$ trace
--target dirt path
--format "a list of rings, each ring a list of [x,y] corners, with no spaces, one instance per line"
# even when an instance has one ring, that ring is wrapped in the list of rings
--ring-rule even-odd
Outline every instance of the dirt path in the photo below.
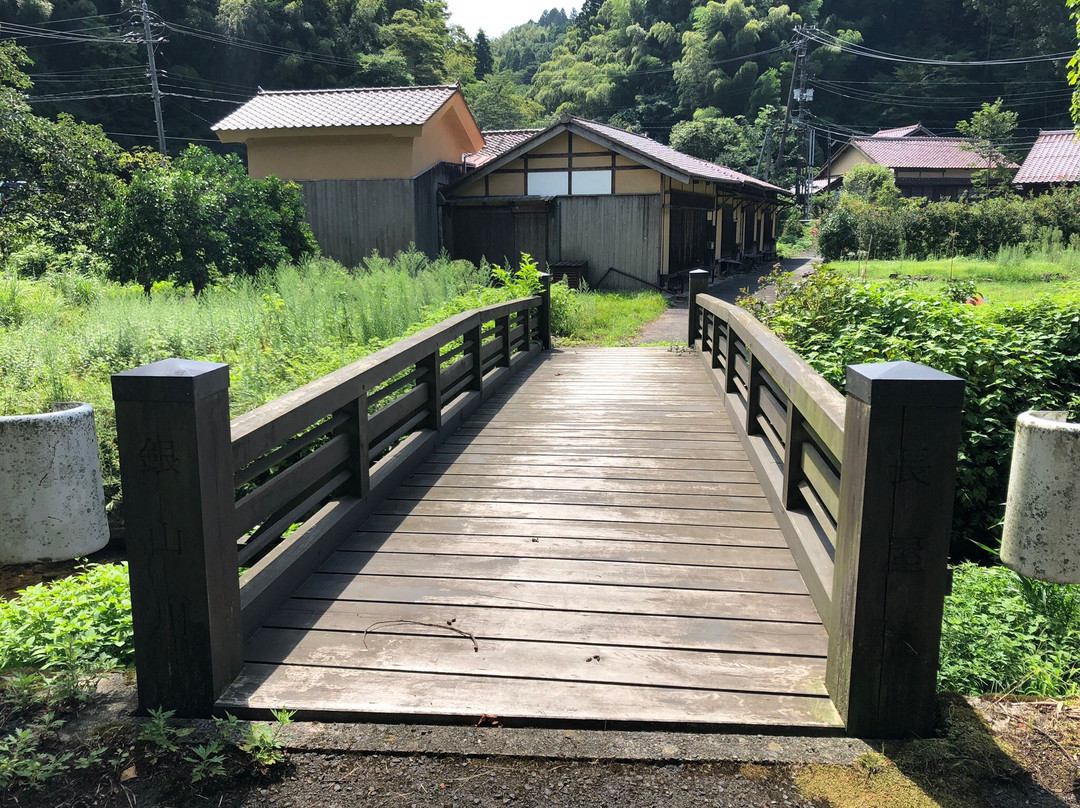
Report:
[[[632,345],[685,344],[687,333],[687,312],[688,298],[686,294],[676,296],[669,301],[669,307],[660,317],[646,325]],[[720,278],[708,287],[708,294],[730,303],[735,303],[742,294],[752,294],[768,300],[775,289],[771,286],[762,286],[761,279],[770,271],[771,267],[763,267],[757,271]],[[812,271],[813,256],[807,255],[796,258],[784,259],[779,262],[783,271],[804,275]]]

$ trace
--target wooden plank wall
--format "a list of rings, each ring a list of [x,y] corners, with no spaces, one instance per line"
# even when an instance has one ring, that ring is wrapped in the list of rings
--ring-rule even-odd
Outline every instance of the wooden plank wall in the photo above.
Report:
[[[657,283],[660,265],[661,221],[661,204],[659,195],[623,195],[613,196],[566,197],[558,199],[561,247],[559,260],[585,260],[589,262],[588,284],[594,288],[609,267],[615,267],[624,272],[652,283]],[[602,286],[604,291],[644,291],[650,287],[612,272]]]
[[[357,265],[375,249],[387,256],[408,248],[411,243],[431,257],[437,257],[440,247],[439,212],[436,197],[438,187],[461,175],[460,167],[447,164],[440,164],[415,178],[366,180],[310,180],[301,182],[308,222],[324,254],[350,267]]]

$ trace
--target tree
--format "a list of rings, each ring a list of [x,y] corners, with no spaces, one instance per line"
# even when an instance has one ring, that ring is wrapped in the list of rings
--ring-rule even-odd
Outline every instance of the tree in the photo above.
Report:
[[[542,106],[526,94],[526,88],[514,82],[511,73],[499,72],[488,76],[485,80],[467,85],[464,90],[467,102],[481,130],[527,128],[540,125],[546,116]]]
[[[880,164],[872,163],[853,166],[843,177],[843,191],[866,201],[885,208],[894,208],[899,204],[901,197],[892,170]]]
[[[490,43],[484,31],[481,28],[477,33],[474,44],[476,61],[475,74],[477,79],[482,79],[494,71],[494,60]]]
[[[1001,108],[1004,101],[999,97],[993,104],[984,102],[979,110],[974,112],[970,120],[964,120],[957,123],[957,130],[964,139],[961,148],[971,151],[977,156],[982,180],[981,196],[986,197],[1008,193],[1012,171],[1010,167],[1016,159],[1008,145],[1018,122],[1018,113]]]

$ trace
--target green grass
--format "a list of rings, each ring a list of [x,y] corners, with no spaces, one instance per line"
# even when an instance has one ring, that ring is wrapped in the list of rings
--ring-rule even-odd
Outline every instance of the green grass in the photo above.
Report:
[[[1070,698],[1080,693],[1080,587],[1045,583],[1024,578],[1004,567],[980,567],[970,562],[955,567],[952,593],[946,599],[943,626],[939,688],[964,694],[1003,693],[1059,698]]]
[[[867,262],[848,261],[832,263],[833,267],[852,277],[864,276],[870,280],[888,280],[894,275],[902,279],[913,279],[915,288],[926,293],[938,293],[948,279],[973,281],[987,303],[1021,302],[1043,295],[1051,295],[1077,289],[1080,278],[1080,251],[1061,249],[1025,255],[1021,249],[1003,249],[995,258],[958,257],[954,259],[908,260],[875,260]]]
[[[566,295],[565,315],[553,321],[553,330],[556,335],[555,343],[560,346],[591,346],[610,347],[628,345],[647,323],[659,317],[665,310],[667,305],[662,295],[655,292],[648,292],[629,294],[588,292]],[[560,296],[557,287],[553,291],[553,302],[558,303]]]
[[[467,261],[429,260],[419,253],[402,253],[391,259],[373,257],[355,273],[324,259],[297,267],[285,266],[252,279],[241,279],[206,290],[199,298],[170,284],[158,284],[149,298],[135,285],[123,286],[80,275],[52,275],[36,281],[0,275],[0,416],[45,411],[54,401],[88,401],[95,409],[107,495],[114,498],[119,488],[110,374],[172,356],[230,364],[232,415],[245,412],[398,339],[437,311],[459,300],[458,312],[475,301],[466,295],[486,281],[483,273]],[[487,289],[488,296],[503,297],[502,290]]]

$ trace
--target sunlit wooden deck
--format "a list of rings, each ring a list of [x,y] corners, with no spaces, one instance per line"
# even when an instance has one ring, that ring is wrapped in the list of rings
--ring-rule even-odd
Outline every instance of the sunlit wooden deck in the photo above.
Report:
[[[642,726],[795,728],[842,732],[844,727],[824,687],[827,636],[747,454],[698,355],[656,349],[592,349],[549,352],[488,401],[401,486],[283,604],[245,644],[243,672],[218,701],[218,710],[253,716],[281,706],[311,717],[472,722],[490,714],[505,724],[619,723]]]

